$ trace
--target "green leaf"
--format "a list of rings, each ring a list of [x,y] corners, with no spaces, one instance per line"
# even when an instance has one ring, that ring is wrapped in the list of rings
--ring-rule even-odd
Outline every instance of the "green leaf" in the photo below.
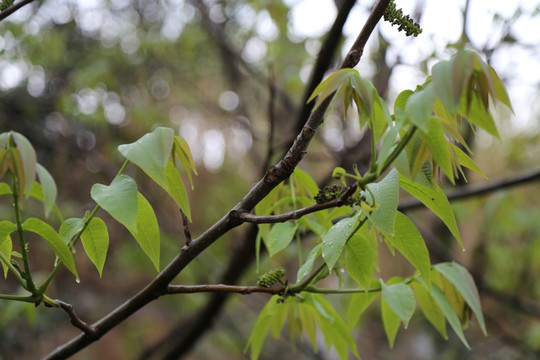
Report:
[[[443,337],[444,339],[448,339],[446,328],[446,321],[445,316],[441,309],[437,304],[434,299],[424,282],[415,281],[412,285],[416,298],[418,304],[424,315],[427,319]]]
[[[80,218],[72,218],[64,220],[61,225],[59,230],[59,234],[66,244],[68,244],[75,234],[79,233],[83,228],[84,224],[84,220]]]
[[[134,143],[119,146],[118,149],[122,155],[142,169],[143,171],[158,182],[166,182],[165,168],[170,156],[174,139],[174,132],[171,128],[157,127],[153,132],[145,135]]]
[[[317,86],[310,97],[307,102],[309,103],[318,96],[318,98],[314,106],[313,111],[317,109],[323,101],[340,88],[344,84],[350,79],[354,77],[359,77],[358,72],[353,69],[347,68],[345,69],[341,69],[337,71],[332,74]]]
[[[312,199],[319,193],[319,189],[316,183],[310,175],[306,172],[296,167],[293,173],[293,176],[297,185],[302,187]]]
[[[13,246],[11,238],[9,235],[4,235],[1,231],[0,234],[0,253],[2,253],[8,262],[11,261],[12,247]],[[7,276],[9,269],[8,265],[2,261],[1,261],[4,272],[4,277],[7,278]]]
[[[387,237],[387,240],[405,256],[413,266],[419,270],[423,278],[430,287],[430,276],[431,266],[428,249],[420,233],[412,221],[405,215],[398,211],[396,219],[396,229],[394,237]]]
[[[280,296],[274,295],[266,304],[259,315],[249,338],[244,353],[250,347],[250,358],[254,360],[258,359],[267,334],[269,329],[272,324],[272,321],[278,309],[278,307],[282,305],[277,302]]]
[[[450,61],[442,61],[432,66],[432,78],[433,90],[435,94],[441,101],[445,109],[451,113],[455,113],[460,97],[455,98],[452,86],[452,66]]]
[[[116,220],[128,228],[135,228],[137,219],[137,203],[137,186],[134,180],[130,177],[126,175],[118,175],[112,182],[110,186],[99,184],[95,184],[91,190],[91,196],[97,204],[110,214]]]
[[[427,134],[428,130],[428,120],[432,113],[435,100],[435,95],[429,83],[422,89],[417,91],[409,97],[405,110],[411,123],[418,127],[422,131]]]
[[[321,255],[322,251],[322,244],[318,244],[311,250],[305,262],[299,269],[297,275],[297,282],[299,282],[312,270],[314,263],[315,260]]]
[[[367,308],[374,300],[379,294],[379,292],[365,292],[363,293],[357,293],[352,295],[351,300],[348,307],[347,314],[347,324],[349,329],[352,329],[358,322],[361,316]],[[379,285],[378,280],[372,278],[371,284],[373,288]]]
[[[142,194],[137,193],[137,213],[135,226],[127,227],[138,243],[143,251],[148,256],[158,272],[160,269],[160,240],[159,227],[156,216],[150,204]]]
[[[178,136],[174,136],[173,150],[175,155],[179,159],[182,166],[186,172],[188,176],[192,190],[194,189],[192,177],[192,171],[196,175],[198,175],[192,155],[188,144],[182,137]]]
[[[486,179],[487,179],[487,177],[472,159],[462,150],[457,146],[453,144],[452,143],[452,148],[455,154],[457,159],[461,165],[474,171],[481,175]]]
[[[359,218],[363,212],[357,212],[357,214],[352,217],[341,220],[329,229],[328,232],[322,235],[322,256],[329,269],[330,272],[341,255],[344,248],[345,244],[354,231]]]
[[[372,280],[375,264],[376,266],[378,253],[377,244],[377,240],[373,237],[367,237],[355,233],[347,243],[347,250],[345,254],[346,269],[349,274],[358,284],[366,289],[368,288]]]
[[[357,349],[356,344],[349,329],[336,311],[328,301],[322,296],[318,294],[305,294],[305,302],[313,304],[318,314],[317,319],[319,322],[320,329],[327,343],[333,345],[341,360],[345,360],[349,359],[348,349],[350,348],[355,357],[360,358]]]
[[[33,198],[43,203],[45,202],[43,194],[42,187],[38,182],[34,181],[30,194],[29,194],[31,198]],[[63,222],[63,219],[61,214],[59,210],[55,204],[53,202],[52,207],[52,209],[55,214],[60,221]]]
[[[490,75],[492,81],[495,88],[496,96],[496,98],[504,104],[514,113],[514,110],[512,106],[507,92],[506,89],[498,76],[495,71],[490,65],[489,67],[489,77]]]
[[[408,323],[415,311],[416,305],[414,294],[410,287],[402,283],[398,283],[387,285],[381,280],[380,281],[382,293],[382,297],[386,303],[390,308],[399,318],[403,322],[405,329],[408,327]]]
[[[450,154],[449,143],[445,136],[443,127],[438,119],[430,116],[428,123],[428,131],[423,138],[426,142],[432,155],[433,159],[454,185],[453,169]]]
[[[392,169],[383,180],[378,183],[374,183],[367,185],[375,197],[376,207],[369,218],[375,227],[383,233],[391,235],[394,234],[394,227],[398,203],[399,193],[399,179],[397,169]],[[371,194],[366,191],[366,195],[371,202]]]
[[[452,208],[446,196],[437,184],[432,184],[432,187],[428,187],[417,184],[400,174],[399,176],[400,182],[400,186],[410,194],[415,197],[425,205],[439,217],[446,225],[452,234],[457,240],[463,249],[463,246]]]
[[[24,188],[20,189],[26,193],[30,193],[34,180],[36,176],[36,154],[34,149],[29,141],[22,135],[16,132],[12,131],[11,133],[14,141],[17,146],[18,152],[21,158],[24,174],[24,179],[18,179],[24,184]]]
[[[467,110],[465,100],[460,104],[460,108],[459,110],[460,114],[464,115],[470,123],[476,125],[495,137],[500,138],[493,116],[489,113],[489,109],[485,107],[477,92],[473,92],[471,97],[470,104],[468,111]]]
[[[270,231],[267,238],[266,243],[270,257],[271,257],[286,248],[293,239],[298,227],[294,223],[290,222],[285,222],[283,223],[278,223],[273,226]]]
[[[313,352],[318,352],[317,339],[317,331],[315,319],[317,315],[316,311],[313,307],[309,306],[304,306],[301,302],[297,308],[298,316],[301,323],[306,336],[312,345]]]
[[[461,325],[461,323],[455,311],[445,295],[439,287],[433,284],[431,289],[433,297],[435,301],[444,314],[449,323],[454,331],[458,337],[467,348],[470,349],[470,347],[464,335]]]
[[[487,332],[483,315],[482,313],[480,300],[478,292],[472,277],[466,268],[454,262],[450,263],[443,263],[435,265],[434,268],[455,286],[458,291],[460,292],[464,299],[475,315],[484,334],[487,336]]]
[[[0,182],[0,196],[3,195],[11,195],[11,190],[8,184],[2,182],[1,184]]]
[[[29,218],[22,225],[24,231],[27,231],[35,233],[42,237],[54,251],[56,255],[69,270],[74,274],[77,279],[79,278],[75,265],[73,257],[67,245],[57,232],[49,225],[41,220],[36,218]]]
[[[156,181],[175,201],[179,207],[184,213],[191,222],[191,213],[187,193],[185,187],[178,171],[172,161],[169,161],[166,165],[165,172],[166,180],[167,181],[163,183]]]
[[[403,90],[397,97],[394,104],[394,113],[396,113],[398,108],[402,110],[406,110],[406,105],[410,96],[414,93],[412,90]]]
[[[383,324],[384,329],[389,343],[389,347],[393,348],[397,334],[401,321],[400,319],[390,307],[383,297],[381,297],[381,313]]]
[[[109,237],[106,225],[101,218],[93,217],[81,235],[81,241],[84,249],[88,257],[96,267],[101,277],[109,245]]]
[[[37,169],[37,175],[42,188],[44,208],[45,210],[45,217],[47,217],[51,210],[52,210],[56,200],[57,192],[57,188],[54,180],[48,171],[44,167],[37,163],[36,171]]]

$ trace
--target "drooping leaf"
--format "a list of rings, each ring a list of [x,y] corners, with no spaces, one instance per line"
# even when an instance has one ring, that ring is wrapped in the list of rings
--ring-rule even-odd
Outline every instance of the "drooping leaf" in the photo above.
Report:
[[[109,238],[106,224],[99,218],[93,217],[81,235],[81,242],[88,257],[96,267],[101,277],[109,245]]]
[[[377,257],[378,253],[377,248],[377,241],[372,237],[366,237],[359,234],[354,234],[346,245],[347,249],[345,259],[347,272],[358,284],[366,289],[368,288],[372,280],[375,266],[377,262]],[[376,241],[371,241],[372,239]]]
[[[124,157],[138,166],[147,174],[152,178],[159,182],[166,183],[165,168],[170,156],[174,139],[174,132],[171,128],[157,127],[154,131],[145,135],[135,142],[130,144],[120,145],[118,149]]]
[[[278,223],[273,226],[270,231],[267,238],[266,243],[270,257],[271,257],[286,248],[293,239],[295,234],[298,227],[294,223],[290,222],[286,222],[282,223]]]
[[[251,360],[256,360],[259,356],[267,334],[272,324],[273,319],[278,307],[282,305],[277,302],[278,296],[274,295],[266,304],[260,313],[255,324],[244,350],[244,353],[249,347],[250,351],[250,356]]]
[[[391,235],[394,234],[394,226],[398,204],[399,190],[399,179],[397,169],[393,169],[378,183],[374,183],[367,185],[375,197],[376,206],[369,218],[374,226],[383,233]],[[365,192],[369,202],[371,199],[371,193]]]
[[[337,71],[332,74],[317,86],[310,97],[307,102],[310,102],[317,97],[318,97],[313,109],[316,110],[324,100],[325,100],[332,94],[336,91],[345,83],[355,76],[359,77],[357,70],[346,68],[348,69],[341,69]]]
[[[49,245],[53,250],[56,255],[68,269],[74,274],[77,279],[79,278],[75,265],[73,257],[67,245],[57,232],[49,225],[41,220],[36,218],[29,218],[22,225],[24,231],[27,231],[35,233],[42,237]]]
[[[159,227],[156,216],[150,204],[142,194],[137,193],[137,213],[135,226],[127,227],[138,243],[145,254],[146,254],[158,272],[160,269],[160,236]]]
[[[484,104],[480,98],[477,92],[473,92],[471,96],[470,103],[466,104],[465,101],[461,101],[459,112],[465,116],[470,123],[476,125],[495,137],[500,138],[493,116],[489,113],[489,108],[486,108]],[[467,104],[468,106],[468,111],[466,108]]]
[[[29,194],[31,198],[33,198],[43,203],[46,202],[44,198],[41,184],[35,181],[34,181],[30,194]],[[53,203],[52,206],[52,210],[55,214],[61,223],[62,221],[63,223],[63,218],[57,206]]]
[[[364,292],[352,295],[348,308],[347,313],[347,324],[350,330],[357,324],[361,316],[367,308],[374,300],[379,294],[379,292]],[[376,288],[379,284],[378,280],[372,278],[370,287]]]
[[[434,65],[432,69],[432,78],[433,90],[436,95],[442,103],[445,109],[451,113],[455,113],[460,98],[455,98],[453,89],[452,88],[452,66],[450,61],[441,61]]]
[[[294,178],[296,183],[304,189],[307,194],[313,199],[319,191],[319,189],[316,183],[310,175],[306,172],[296,167],[293,173]]]
[[[429,287],[430,284],[430,277],[431,265],[428,250],[422,236],[412,221],[407,216],[398,211],[396,219],[396,229],[394,237],[387,237],[387,240],[405,256],[413,266],[419,270],[423,278]]]
[[[438,119],[430,116],[428,123],[428,131],[424,138],[429,148],[433,159],[441,169],[445,173],[452,183],[454,183],[453,167],[452,166],[449,147],[449,143],[445,136],[443,127]]]
[[[457,315],[452,306],[442,291],[437,285],[433,284],[431,289],[433,297],[435,301],[441,310],[451,326],[454,331],[458,337],[467,348],[470,349],[470,347],[464,335],[461,325],[461,323]]]
[[[474,171],[481,175],[486,179],[487,179],[487,177],[472,159],[462,150],[457,146],[453,144],[452,143],[452,148],[455,154],[457,159],[461,165]]]
[[[397,334],[401,321],[400,319],[390,307],[383,297],[381,297],[381,314],[383,323],[383,327],[389,343],[389,347],[393,348]]]
[[[188,177],[192,189],[193,191],[194,185],[193,187],[192,173],[198,175],[192,155],[188,144],[182,137],[178,136],[174,136],[173,150],[175,155],[180,161]]]
[[[469,306],[475,315],[484,334],[487,335],[484,318],[482,313],[480,300],[478,292],[472,277],[466,268],[454,262],[450,263],[443,263],[435,265],[434,268],[453,284],[463,297],[468,306]]]
[[[493,68],[489,66],[489,74],[493,83],[495,88],[496,98],[504,104],[514,113],[514,110],[511,104],[511,102],[505,87]]]
[[[362,214],[362,212],[358,212],[357,214],[349,218],[343,219],[330,228],[327,233],[322,235],[322,256],[329,269],[330,273],[341,254],[347,241],[354,231],[359,218]]]
[[[54,180],[48,171],[44,167],[37,163],[36,169],[38,178],[42,188],[44,202],[45,216],[47,217],[50,212],[55,204],[57,193],[57,188]]]
[[[380,279],[382,297],[388,306],[403,323],[406,330],[408,326],[409,321],[414,313],[416,306],[414,294],[410,287],[402,283],[398,283],[387,285]]]
[[[130,177],[126,175],[118,175],[112,182],[110,186],[99,184],[95,184],[91,190],[91,196],[93,200],[116,220],[128,228],[136,228],[137,214],[138,213],[137,186],[134,180]]]
[[[394,113],[398,112],[398,108],[404,111],[406,109],[406,105],[410,96],[413,94],[413,90],[403,90],[397,97],[394,103]]]
[[[448,339],[446,328],[446,322],[445,315],[435,301],[429,290],[427,290],[425,283],[422,283],[415,281],[412,285],[418,305],[426,318],[435,328],[443,337],[444,339]]]
[[[185,187],[178,171],[171,160],[166,165],[165,171],[166,181],[165,183],[157,182],[175,201],[179,207],[184,213],[191,222],[191,213],[187,193]]]
[[[463,249],[463,246],[453,211],[446,196],[437,184],[433,184],[432,187],[428,187],[417,184],[400,174],[399,176],[400,182],[400,186],[410,194],[418,199],[432,211],[442,220]]]

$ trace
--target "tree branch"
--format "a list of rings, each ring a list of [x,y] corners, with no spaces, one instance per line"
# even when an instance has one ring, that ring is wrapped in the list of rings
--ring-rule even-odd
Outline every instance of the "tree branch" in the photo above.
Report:
[[[44,359],[64,359],[91,344],[110,330],[149,303],[167,293],[169,283],[195,258],[203,251],[231,229],[241,224],[240,220],[231,218],[229,212],[217,222],[197,238],[193,240],[187,249],[182,249],[178,255],[143,289],[93,325],[96,330],[95,336],[90,337],[86,334],[82,334],[55,349]],[[325,112],[331,100],[330,96],[316,111],[312,113],[302,130],[285,156],[279,163],[269,169],[265,175],[232,210],[239,210],[250,211],[280,183],[291,175],[295,168],[303,157],[318,127],[322,124]],[[380,0],[375,6],[353,46],[342,63],[341,68],[355,66],[361,58],[365,45],[376,25],[381,18],[390,0]]]
[[[446,193],[448,200],[456,200],[480,195],[506,188],[537,180],[540,179],[540,169],[523,171],[519,173],[505,178],[483,182],[478,184],[466,185]],[[423,204],[415,198],[410,197],[401,201],[398,207],[399,211],[407,210],[411,210],[416,208],[423,207]]]
[[[275,287],[249,286],[240,286],[217,284],[219,285],[195,285],[191,286],[175,285],[168,285],[168,294],[180,294],[201,293],[205,292],[220,293],[237,293],[245,295],[255,293],[283,294],[285,290],[285,286]]]
[[[60,306],[69,316],[73,325],[85,333],[87,336],[92,337],[96,335],[96,329],[83,321],[76,315],[72,305],[57,299],[52,300]]]
[[[6,18],[24,6],[29,4],[36,0],[24,0],[22,1],[14,4],[7,8],[1,12],[0,13],[0,21]]]

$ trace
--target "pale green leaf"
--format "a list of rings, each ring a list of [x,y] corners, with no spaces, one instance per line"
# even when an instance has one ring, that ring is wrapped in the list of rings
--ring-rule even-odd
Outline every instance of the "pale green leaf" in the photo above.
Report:
[[[428,85],[422,89],[417,91],[410,96],[407,102],[406,108],[405,110],[411,123],[416,126],[426,134],[428,131],[428,120],[432,113],[435,100],[435,95],[429,83]]]
[[[138,243],[145,254],[146,254],[158,272],[160,269],[160,238],[159,227],[156,216],[150,204],[142,194],[137,193],[137,213],[135,226],[127,227],[130,232]]]
[[[362,293],[357,293],[352,295],[347,311],[347,324],[350,330],[357,324],[361,316],[367,308],[374,300],[379,294],[379,292],[364,292]],[[372,287],[378,286],[378,280],[372,279],[371,283]]]
[[[408,327],[408,323],[415,311],[416,305],[414,294],[410,287],[402,283],[387,285],[381,280],[380,281],[382,293],[382,297],[386,303],[390,308],[399,318],[403,322],[405,329]]]
[[[32,186],[36,176],[36,154],[34,149],[28,139],[22,135],[16,132],[12,131],[11,133],[14,141],[17,146],[18,152],[20,155],[24,172],[24,179],[19,179],[19,181],[24,180],[24,193],[30,193]]]
[[[378,183],[374,183],[367,185],[375,197],[376,208],[371,214],[369,218],[372,223],[377,229],[383,233],[391,235],[394,234],[394,225],[395,221],[399,195],[399,179],[397,169],[392,169],[385,177],[383,180]],[[370,193],[366,191],[365,194],[369,201],[372,201]]]
[[[423,138],[427,143],[433,159],[441,169],[445,173],[452,183],[454,183],[453,169],[450,154],[449,143],[445,136],[443,127],[438,118],[430,117],[428,123],[428,131]]]
[[[312,269],[314,264],[314,261],[321,255],[322,251],[322,244],[318,244],[311,250],[305,262],[299,269],[297,275],[297,282],[301,281]]]
[[[297,229],[297,227],[294,223],[290,222],[276,223],[271,229],[266,240],[266,244],[270,257],[271,257],[286,248],[293,239]]]
[[[422,283],[415,281],[412,285],[415,295],[418,304],[422,312],[426,318],[435,328],[443,337],[444,339],[448,339],[446,328],[446,320],[444,314],[440,308],[435,301],[429,290],[426,287],[425,283]]]
[[[191,221],[191,213],[187,193],[185,187],[178,171],[172,161],[168,161],[166,165],[165,172],[166,181],[167,182],[163,183],[156,181],[174,200],[190,221]]]
[[[511,104],[511,102],[505,87],[500,79],[494,69],[490,66],[489,69],[489,75],[493,83],[495,88],[496,98],[504,104],[514,113],[514,110]]]
[[[406,108],[406,105],[410,96],[414,93],[412,90],[403,90],[397,97],[394,103],[394,113],[398,112],[397,108],[398,109],[401,109],[403,112]]]
[[[461,114],[465,116],[470,123],[476,125],[495,137],[500,138],[495,122],[492,115],[490,114],[489,109],[486,109],[484,105],[477,92],[473,92],[470,100],[470,104],[468,112],[466,106],[465,99],[463,99],[459,110]]]
[[[11,261],[12,249],[13,244],[10,235],[5,235],[0,231],[0,253],[4,256],[8,263],[9,262]],[[9,269],[8,265],[2,261],[1,261],[4,272],[4,277],[7,278],[7,276]]]
[[[65,220],[61,225],[59,231],[59,235],[67,245],[73,237],[83,229],[84,224],[84,220],[80,218],[71,218]]]
[[[312,199],[319,193],[319,189],[316,183],[310,175],[306,172],[296,167],[293,173],[293,176],[297,185],[297,186],[301,186]]]
[[[8,184],[2,182],[1,184],[0,182],[0,196],[3,195],[11,195],[11,190]]]
[[[48,171],[44,167],[37,163],[36,171],[37,169],[37,175],[42,188],[44,208],[45,210],[45,216],[47,217],[49,213],[52,209],[55,203],[57,194],[57,188],[54,180]]]
[[[345,254],[345,262],[347,271],[352,278],[361,286],[367,289],[371,282],[373,276],[375,264],[377,263],[377,241],[371,241],[371,237],[367,237],[355,233],[347,243],[347,250]]]
[[[74,274],[77,279],[79,278],[75,265],[73,257],[67,245],[57,232],[49,225],[41,220],[36,218],[29,218],[22,225],[24,231],[27,231],[35,233],[42,237],[49,245],[53,250],[56,255],[69,270]]]
[[[399,178],[400,180],[400,186],[410,194],[415,197],[425,205],[432,211],[442,220],[463,249],[463,246],[452,208],[446,196],[437,184],[434,184],[430,187],[423,186],[412,182],[411,180],[400,174]]]
[[[457,159],[461,165],[474,171],[481,175],[486,179],[487,179],[487,177],[472,159],[462,150],[457,146],[453,144],[452,143],[452,148],[457,158]]]
[[[347,241],[354,231],[357,223],[362,213],[359,212],[352,217],[341,220],[329,229],[328,232],[322,235],[322,256],[329,269],[330,273],[341,254]]]
[[[112,182],[110,186],[99,184],[95,184],[91,190],[91,196],[93,200],[116,220],[128,228],[135,228],[137,219],[137,186],[134,180],[130,177],[126,175],[118,175]]]
[[[317,86],[310,97],[307,102],[310,102],[317,97],[318,97],[313,109],[316,110],[324,100],[325,100],[342,86],[350,79],[356,77],[360,77],[357,71],[353,69],[348,68],[346,69],[341,69],[337,71],[332,74]]]
[[[250,356],[251,360],[255,360],[259,357],[264,341],[272,323],[275,314],[278,309],[282,304],[277,303],[278,296],[274,294],[266,304],[259,315],[249,338],[246,346],[245,351],[250,347]]]
[[[88,257],[96,267],[101,277],[109,245],[109,237],[106,225],[101,218],[93,217],[81,235],[81,241],[84,249]]]
[[[464,335],[461,325],[461,323],[455,311],[445,295],[439,287],[433,284],[432,287],[432,294],[435,301],[445,316],[454,331],[458,337],[467,348],[470,349],[470,347]]]
[[[188,144],[182,137],[178,136],[174,136],[174,142],[173,147],[175,155],[179,160],[187,175],[192,189],[194,188],[193,184],[192,175],[192,171],[196,175],[198,175],[192,155]]]
[[[468,306],[469,306],[475,315],[484,334],[487,335],[484,318],[482,313],[480,300],[478,292],[472,277],[466,268],[454,262],[450,263],[443,263],[435,265],[434,268],[453,284],[463,297]]]
[[[389,343],[389,347],[393,348],[397,334],[401,321],[400,319],[390,307],[383,297],[381,297],[381,314],[383,323],[383,327]]]
[[[135,164],[142,169],[145,173],[158,182],[166,182],[165,169],[167,163],[170,157],[174,138],[174,132],[171,128],[158,127],[151,132],[145,135],[134,143],[119,146],[118,149],[129,161]]]
[[[446,110],[451,113],[455,113],[460,97],[455,98],[452,86],[452,65],[450,61],[442,61],[432,66],[432,78],[433,90],[435,94],[440,100]]]
[[[405,215],[398,211],[396,219],[396,229],[394,237],[387,237],[387,240],[402,254],[406,257],[412,265],[419,270],[423,278],[429,286],[430,284],[430,276],[431,266],[428,249],[420,233],[412,221]]]

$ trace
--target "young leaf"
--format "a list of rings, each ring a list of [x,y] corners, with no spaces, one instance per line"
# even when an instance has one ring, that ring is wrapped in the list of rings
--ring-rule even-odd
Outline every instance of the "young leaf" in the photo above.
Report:
[[[389,343],[389,347],[393,348],[397,333],[401,322],[400,319],[390,307],[383,297],[381,297],[381,313],[383,324],[384,329]]]
[[[394,234],[394,227],[398,202],[399,192],[399,179],[397,169],[392,169],[383,180],[378,183],[374,183],[367,185],[375,197],[376,207],[369,218],[375,227],[383,233],[391,235]],[[370,192],[365,192],[371,202],[372,201]]]
[[[451,113],[455,113],[460,97],[455,98],[454,93],[452,86],[452,66],[450,61],[442,61],[435,64],[432,68],[432,79],[433,89],[436,95],[442,103],[445,109]]]
[[[75,234],[76,234],[82,230],[84,225],[84,220],[80,218],[72,218],[64,220],[61,225],[59,230],[59,234],[66,244],[68,244]]]
[[[145,135],[134,143],[119,146],[118,149],[124,157],[138,166],[147,174],[152,178],[159,182],[165,182],[165,168],[170,156],[174,139],[174,132],[171,128],[157,127],[153,132]]]
[[[439,287],[433,284],[431,289],[433,297],[435,301],[444,314],[449,323],[454,331],[458,337],[467,348],[470,349],[470,347],[464,335],[459,318],[447,298]]]
[[[406,105],[410,96],[413,94],[413,90],[403,90],[397,97],[394,104],[394,113],[396,113],[398,108],[402,110],[406,110]]]
[[[24,173],[24,179],[19,178],[19,182],[21,180],[24,185],[20,192],[30,193],[34,180],[36,176],[36,154],[34,149],[29,141],[22,135],[16,132],[12,131],[11,133],[14,141],[17,146],[18,153],[22,162],[22,166]]]
[[[314,262],[321,254],[322,250],[322,244],[318,244],[311,250],[305,262],[299,269],[297,275],[297,282],[299,282],[312,270]]]
[[[481,175],[486,179],[487,179],[487,177],[472,159],[462,150],[457,146],[453,144],[451,144],[454,152],[458,160],[461,165],[474,171]]]
[[[435,265],[434,268],[455,286],[458,291],[460,292],[464,299],[475,315],[484,334],[487,335],[484,318],[482,313],[479,295],[472,277],[466,268],[454,262],[450,263],[443,263]]]
[[[335,72],[317,86],[310,97],[307,102],[309,103],[318,96],[318,98],[314,106],[313,111],[317,109],[323,101],[340,88],[344,84],[350,79],[356,76],[359,77],[357,70],[346,68],[348,69],[341,69]]]
[[[112,182],[110,186],[99,184],[95,184],[91,190],[91,196],[93,200],[119,222],[128,228],[136,228],[137,224],[137,186],[134,180],[130,177],[126,175],[118,175]]]
[[[352,217],[341,220],[329,229],[327,233],[322,235],[322,256],[329,269],[330,272],[340,256],[348,239],[352,235],[358,221],[362,213],[360,211]]]
[[[285,222],[283,223],[278,223],[273,226],[270,231],[267,238],[266,243],[270,257],[281,251],[287,247],[294,237],[298,226],[291,222]]]
[[[346,269],[349,274],[358,284],[366,289],[369,287],[372,279],[375,265],[377,261],[377,240],[373,237],[367,237],[355,233],[347,243],[347,250],[345,254]],[[372,238],[375,241],[371,241]]]
[[[173,149],[175,156],[179,159],[182,166],[186,172],[187,175],[190,182],[191,187],[192,191],[194,189],[192,177],[192,171],[196,175],[198,175],[192,155],[188,144],[182,137],[178,136],[174,136],[174,140]]]
[[[435,301],[433,297],[424,282],[421,283],[415,280],[412,285],[418,304],[424,315],[427,319],[443,337],[444,339],[448,339],[446,328],[446,320],[444,314],[440,308]]]
[[[388,306],[399,318],[403,322],[405,329],[408,327],[408,323],[415,311],[416,305],[414,294],[410,287],[402,283],[398,283],[387,285],[381,280],[380,281],[382,293],[382,297]]]
[[[435,100],[435,95],[429,83],[422,89],[417,91],[408,98],[407,104],[405,110],[411,123],[418,127],[422,131],[427,134],[428,130],[428,120],[432,113]]]
[[[44,167],[39,164],[36,164],[37,175],[42,188],[44,208],[45,210],[45,217],[47,217],[49,213],[52,209],[55,203],[57,194],[57,188],[54,180],[48,171]]]
[[[179,207],[184,213],[191,222],[191,213],[187,193],[184,185],[179,173],[171,159],[169,160],[166,165],[165,171],[166,183],[157,182],[175,201]]]
[[[476,125],[495,137],[500,138],[495,122],[492,115],[490,113],[488,107],[487,109],[483,102],[479,97],[479,95],[476,91],[471,96],[470,103],[468,104],[464,101],[461,102],[459,112],[466,117],[468,121],[472,124]]]
[[[160,240],[159,227],[156,216],[150,204],[142,194],[137,193],[137,213],[135,226],[127,227],[138,243],[145,254],[146,254],[158,272],[160,269]]]
[[[394,237],[387,237],[387,240],[405,256],[413,266],[415,266],[420,272],[428,287],[430,286],[430,277],[431,265],[428,250],[422,236],[412,221],[405,215],[398,211],[396,219],[396,229]]]
[[[431,153],[433,159],[450,180],[453,184],[454,182],[453,169],[450,156],[449,143],[445,136],[443,127],[438,119],[430,116],[428,123],[428,133],[423,137],[427,144]]]
[[[74,274],[77,279],[79,278],[75,265],[73,257],[67,245],[57,232],[49,225],[41,220],[36,218],[29,218],[22,225],[24,231],[27,231],[35,233],[41,236],[49,245],[54,251],[56,255],[68,269]]]
[[[93,217],[81,235],[81,241],[84,249],[88,257],[96,267],[101,277],[109,245],[109,238],[106,224],[99,218]]]
[[[347,312],[347,324],[349,329],[352,329],[358,322],[360,318],[363,313],[379,294],[379,292],[365,292],[363,293],[357,293],[353,295],[349,304]],[[371,283],[371,287],[375,287],[379,285],[378,280],[372,279]]]
[[[11,194],[11,190],[8,184],[2,182],[1,184],[0,182],[0,195],[6,195]]]
[[[423,186],[412,182],[411,180],[400,174],[399,176],[400,182],[400,186],[410,194],[418,199],[439,217],[446,225],[452,234],[457,240],[463,249],[463,246],[453,211],[447,198],[443,191],[435,183],[430,187]]]
[[[11,238],[9,235],[5,235],[0,232],[0,253],[2,253],[8,262],[11,261],[12,246],[13,246]],[[1,261],[4,272],[4,277],[7,278],[7,276],[9,269],[7,265],[7,264],[2,261]]]
[[[275,314],[278,309],[278,307],[282,305],[276,301],[280,298],[275,294],[266,304],[259,315],[249,338],[244,352],[250,347],[250,356],[251,360],[255,360],[259,357],[264,341],[272,323]]]

